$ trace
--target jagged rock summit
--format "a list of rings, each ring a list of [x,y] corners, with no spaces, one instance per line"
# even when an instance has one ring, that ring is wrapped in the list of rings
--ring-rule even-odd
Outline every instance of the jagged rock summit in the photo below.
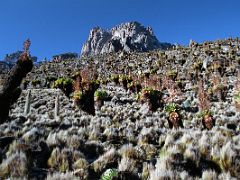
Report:
[[[131,51],[144,52],[153,50],[158,49],[167,49],[173,46],[169,43],[160,43],[155,36],[151,27],[143,27],[140,23],[136,22],[129,22],[118,25],[110,30],[105,30],[99,27],[93,28],[90,32],[87,42],[83,45],[81,53],[83,55],[94,55],[115,52],[124,51],[128,52]]]

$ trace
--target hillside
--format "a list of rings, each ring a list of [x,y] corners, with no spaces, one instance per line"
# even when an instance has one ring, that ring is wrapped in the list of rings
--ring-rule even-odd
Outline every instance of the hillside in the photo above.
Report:
[[[86,50],[86,44],[83,52],[90,56],[56,62],[45,62],[35,66],[22,83],[21,87],[23,91],[20,97],[10,110],[10,116],[8,121],[0,125],[0,143],[1,147],[0,156],[0,178],[23,177],[42,179],[57,179],[61,177],[67,179],[100,179],[102,174],[106,180],[108,176],[116,176],[120,179],[220,179],[240,179],[240,173],[240,63],[240,40],[230,38],[229,39],[207,42],[200,44],[192,41],[188,47],[177,46],[167,50],[156,50],[145,52],[127,52],[123,51],[101,54],[102,49]],[[87,104],[94,100],[94,116],[88,112],[90,106],[82,106],[84,93],[88,91],[89,97],[93,89],[98,91],[87,100]],[[74,91],[66,85],[74,81]],[[1,77],[6,79],[7,75],[2,73]]]

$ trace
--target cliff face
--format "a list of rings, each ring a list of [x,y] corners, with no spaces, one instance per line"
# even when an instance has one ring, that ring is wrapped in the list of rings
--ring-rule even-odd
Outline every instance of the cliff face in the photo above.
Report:
[[[81,53],[83,55],[94,55],[108,53],[113,52],[124,51],[128,52],[131,51],[144,52],[157,49],[166,49],[172,47],[172,45],[168,43],[160,43],[157,39],[150,27],[146,28],[137,22],[130,22],[119,25],[115,27],[110,30],[105,30],[99,27],[95,28],[91,30],[87,42],[83,45]]]

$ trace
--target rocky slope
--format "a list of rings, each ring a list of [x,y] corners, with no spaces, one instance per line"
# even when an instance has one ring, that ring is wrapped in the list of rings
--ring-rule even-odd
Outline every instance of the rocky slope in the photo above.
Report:
[[[0,178],[57,179],[99,179],[104,174],[106,179],[108,172],[117,172],[119,179],[148,179],[152,180],[165,179],[221,179],[240,179],[240,109],[235,98],[236,93],[240,91],[240,51],[238,38],[198,44],[193,41],[188,48],[179,46],[171,50],[142,53],[114,53],[106,55],[99,55],[78,59],[55,62],[45,62],[36,66],[26,79],[28,83],[17,103],[13,105],[10,115],[10,121],[0,125]],[[109,97],[100,108],[96,105],[96,116],[89,115],[74,105],[72,97],[67,98],[61,90],[51,87],[57,78],[64,77],[71,78],[73,74],[89,66],[90,64],[98,74],[101,83],[98,90],[105,91]],[[122,83],[117,83],[112,79],[113,75],[121,78],[125,75],[130,76],[143,87],[150,87],[160,90],[163,94],[163,106],[154,111],[149,108],[148,102],[142,102],[137,99],[137,93],[128,88],[124,88]],[[201,81],[205,82],[202,90],[208,94],[209,108],[215,121],[213,129],[204,129],[199,107],[200,102],[198,85]],[[172,102],[176,104],[183,124],[183,128],[170,128],[168,121],[169,115],[166,109],[170,96],[172,96]],[[178,86],[173,89],[169,89],[164,81],[166,76],[175,79],[170,82]],[[29,109],[29,113],[25,113],[25,109]],[[31,95],[27,96],[31,89]]]
[[[153,50],[158,49],[166,49],[172,47],[172,45],[168,43],[160,43],[157,39],[153,32],[153,31],[150,27],[146,28],[137,22],[130,22],[128,23],[124,23],[115,27],[108,31],[98,27],[91,30],[87,42],[83,45],[81,53],[83,55],[94,55],[108,53],[113,52],[124,51],[128,52],[131,51],[144,52]]]

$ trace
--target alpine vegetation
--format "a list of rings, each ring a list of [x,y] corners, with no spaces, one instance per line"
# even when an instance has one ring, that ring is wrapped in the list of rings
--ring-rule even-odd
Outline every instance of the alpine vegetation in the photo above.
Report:
[[[138,23],[134,22],[119,25],[108,32],[99,28],[92,30],[89,39],[83,48],[81,57],[65,58],[61,60],[45,61],[33,65],[29,51],[30,39],[24,43],[24,52],[9,73],[1,70],[0,113],[0,179],[100,179],[104,180],[123,179],[141,179],[145,180],[172,179],[240,179],[240,47],[240,40],[235,38],[199,43],[193,41],[187,46],[175,46],[158,42],[151,28],[145,28]]]

